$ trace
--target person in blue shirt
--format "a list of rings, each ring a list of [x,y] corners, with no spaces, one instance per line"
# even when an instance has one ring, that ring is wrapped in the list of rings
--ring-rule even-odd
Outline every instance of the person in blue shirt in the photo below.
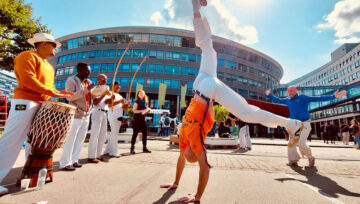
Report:
[[[285,98],[279,98],[271,94],[270,88],[264,92],[270,99],[277,103],[283,104],[288,106],[290,114],[290,119],[296,119],[302,121],[304,125],[304,129],[299,136],[290,135],[288,146],[288,157],[289,163],[286,165],[292,166],[296,166],[300,158],[296,148],[297,144],[299,145],[299,149],[302,155],[307,157],[309,161],[309,166],[315,166],[315,157],[312,156],[311,150],[306,143],[307,138],[311,130],[310,119],[310,114],[308,110],[308,105],[310,102],[325,101],[332,100],[336,98],[340,98],[346,96],[347,92],[337,90],[333,95],[323,96],[309,96],[301,94],[300,96],[298,93],[298,89],[293,86],[288,86],[287,92],[289,97]]]

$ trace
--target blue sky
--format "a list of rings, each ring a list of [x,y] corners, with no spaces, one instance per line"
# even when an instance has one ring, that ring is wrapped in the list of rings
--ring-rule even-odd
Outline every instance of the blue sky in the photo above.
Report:
[[[208,0],[209,5],[202,9],[204,13],[208,18],[214,34],[243,43],[268,55],[283,65],[284,75],[280,83],[286,83],[313,70],[330,61],[330,53],[340,46],[342,42],[359,42],[360,32],[360,24],[354,22],[360,22],[360,0],[354,0],[229,0]],[[191,13],[191,0],[105,0],[101,1],[87,0],[24,0],[32,5],[35,17],[41,17],[41,22],[47,25],[55,37],[60,37],[72,33],[101,28],[123,26],[159,26],[183,28],[192,30]]]

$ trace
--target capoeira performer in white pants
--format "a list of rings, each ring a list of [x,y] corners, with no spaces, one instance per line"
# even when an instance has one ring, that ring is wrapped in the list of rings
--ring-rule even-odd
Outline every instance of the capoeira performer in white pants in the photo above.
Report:
[[[240,145],[240,148],[248,148],[246,149],[251,150],[252,145],[251,141],[249,128],[248,124],[243,125],[240,129],[239,134]]]
[[[279,125],[286,128],[290,135],[301,131],[303,124],[297,120],[285,118],[263,110],[253,105],[249,105],[245,99],[221,81],[217,77],[217,55],[212,44],[211,31],[206,18],[200,16],[199,8],[194,7],[194,12],[199,14],[199,17],[194,18],[195,39],[196,45],[200,47],[202,51],[200,69],[199,73],[194,82],[193,88],[195,92],[210,99],[215,101],[223,106],[238,118],[247,123],[259,123],[265,126],[275,128]]]
[[[192,0],[194,12],[194,22],[195,39],[196,45],[200,47],[202,51],[200,69],[199,73],[194,82],[194,96],[186,112],[179,139],[180,155],[178,159],[175,182],[172,184],[161,185],[161,187],[172,189],[177,188],[183,170],[185,165],[185,158],[190,162],[198,162],[200,167],[198,191],[195,195],[187,196],[179,199],[179,201],[186,202],[190,202],[199,201],[207,184],[209,173],[209,164],[206,157],[206,151],[204,145],[204,138],[213,125],[213,121],[209,115],[213,114],[212,101],[215,101],[222,105],[238,118],[249,123],[260,123],[266,126],[273,127],[280,125],[285,127],[293,134],[301,132],[302,124],[300,121],[292,120],[264,111],[257,107],[249,105],[246,100],[218,79],[216,74],[217,68],[217,57],[216,52],[213,47],[211,36],[211,31],[206,18],[201,16],[200,11],[200,0]],[[207,101],[206,105],[202,110],[201,106],[199,101]],[[206,1],[202,0],[201,3],[205,7]],[[201,120],[198,119],[199,112],[201,112]],[[196,98],[201,98],[201,100],[196,100]],[[196,129],[200,126],[200,130]],[[195,135],[198,131],[199,135]]]
[[[90,74],[90,68],[87,64],[83,63],[77,63],[77,74],[68,78],[65,86],[67,91],[71,91],[75,93],[73,97],[68,98],[69,104],[77,107],[74,120],[67,137],[64,145],[62,155],[59,161],[59,168],[68,171],[72,171],[76,168],[81,168],[82,164],[78,161],[82,146],[84,142],[89,125],[90,116],[91,112],[91,107],[92,101],[90,92],[94,85],[88,78]]]
[[[297,95],[298,90],[295,86],[291,86],[287,88],[288,98],[281,99],[272,95],[270,89],[266,90],[265,94],[271,99],[275,102],[283,104],[288,106],[290,114],[290,118],[296,119],[302,121],[304,125],[304,129],[299,136],[292,137],[290,134],[288,149],[288,157],[289,163],[286,165],[292,166],[296,166],[300,158],[296,148],[297,144],[299,145],[299,149],[302,155],[307,157],[309,162],[310,167],[315,165],[315,159],[312,154],[310,147],[305,143],[311,131],[310,116],[308,109],[308,104],[311,102],[322,101],[326,101],[346,96],[347,92],[343,91],[339,92],[338,90],[333,94],[335,95],[313,97],[304,95]]]
[[[127,108],[129,106],[130,102],[129,100],[125,105],[125,101],[123,98],[119,93],[121,86],[119,82],[115,82],[114,87],[113,94],[111,98],[106,100],[105,101],[109,108],[108,115],[108,119],[110,124],[111,130],[111,132],[108,138],[108,143],[104,152],[104,155],[107,154],[111,157],[121,157],[118,153],[118,135],[120,127],[121,127],[122,121],[118,120],[123,116],[123,110]]]
[[[105,100],[108,99],[108,95],[111,93],[107,90],[100,96],[93,99],[94,109],[92,113],[91,135],[89,140],[88,153],[88,163],[97,163],[102,159],[101,155],[103,146],[106,139],[107,127],[107,117],[108,107],[105,103]],[[107,78],[105,74],[99,74],[97,78],[98,86],[106,86]]]

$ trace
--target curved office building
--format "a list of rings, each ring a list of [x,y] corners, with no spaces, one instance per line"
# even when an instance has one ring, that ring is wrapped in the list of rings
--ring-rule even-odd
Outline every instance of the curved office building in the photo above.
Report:
[[[57,39],[63,44],[58,53],[50,61],[56,69],[56,79],[55,86],[60,89],[64,88],[66,79],[76,71],[76,64],[80,62],[88,63],[92,69],[90,79],[95,82],[98,74],[103,73],[108,76],[110,85],[119,59],[131,38],[133,43],[127,52],[119,68],[116,78],[122,85],[121,94],[127,97],[131,80],[143,57],[147,55],[148,59],[141,68],[134,81],[132,90],[134,94],[137,83],[142,84],[150,99],[150,107],[159,108],[157,102],[160,82],[167,84],[166,103],[162,108],[170,109],[172,113],[178,113],[180,109],[181,86],[187,84],[187,100],[191,99],[193,82],[199,70],[201,50],[195,46],[194,32],[190,31],[169,28],[149,27],[116,27],[86,31],[65,36]],[[279,87],[279,82],[283,74],[281,65],[265,54],[230,40],[215,36],[213,40],[218,59],[218,78],[246,98],[266,101],[264,90],[269,88],[273,89]]]

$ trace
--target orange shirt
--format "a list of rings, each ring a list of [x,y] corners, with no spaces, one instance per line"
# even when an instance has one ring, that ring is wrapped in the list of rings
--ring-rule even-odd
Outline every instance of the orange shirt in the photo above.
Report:
[[[54,88],[54,70],[51,64],[45,60],[40,57],[35,51],[26,51],[21,53],[15,58],[14,63],[14,71],[17,79],[18,87],[14,89],[14,99],[24,99],[33,101],[37,102],[41,102],[45,100],[49,100],[55,93],[59,93],[59,91]]]

